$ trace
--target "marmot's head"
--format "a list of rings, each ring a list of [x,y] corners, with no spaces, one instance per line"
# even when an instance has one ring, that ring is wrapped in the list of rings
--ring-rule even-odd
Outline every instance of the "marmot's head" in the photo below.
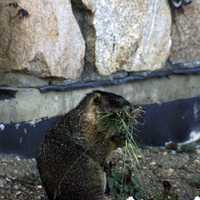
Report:
[[[131,104],[124,98],[118,95],[111,93],[97,90],[91,93],[87,94],[87,95],[83,101],[87,102],[86,104],[89,106],[93,106],[93,105],[97,108],[102,112],[110,112],[120,110],[124,107],[131,107]]]
[[[99,144],[103,144],[110,148],[110,150],[113,150],[120,146],[123,146],[126,138],[124,131],[123,133],[125,127],[121,127],[123,122],[126,122],[127,119],[122,119],[126,116],[122,112],[130,113],[132,111],[132,107],[130,103],[125,99],[121,96],[106,92],[100,91],[94,91],[86,96],[84,100],[82,105],[85,105],[86,107],[81,109],[85,111],[82,116],[82,132],[86,138],[86,141],[91,145]]]

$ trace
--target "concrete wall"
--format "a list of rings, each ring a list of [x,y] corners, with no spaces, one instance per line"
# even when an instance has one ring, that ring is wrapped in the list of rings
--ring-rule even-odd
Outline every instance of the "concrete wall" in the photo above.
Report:
[[[42,118],[49,118],[61,115],[66,113],[77,105],[85,95],[93,90],[103,90],[115,93],[121,95],[134,104],[140,104],[140,105],[156,103],[161,103],[175,100],[180,99],[185,99],[198,96],[200,95],[200,78],[198,75],[180,76],[173,76],[166,77],[149,79],[148,80],[131,82],[125,84],[114,86],[101,87],[86,89],[81,89],[72,91],[62,92],[53,92],[41,93],[39,89],[31,88],[16,88],[16,93],[15,97],[10,98],[6,97],[0,101],[0,122],[7,123],[15,122],[34,121],[40,120]]]

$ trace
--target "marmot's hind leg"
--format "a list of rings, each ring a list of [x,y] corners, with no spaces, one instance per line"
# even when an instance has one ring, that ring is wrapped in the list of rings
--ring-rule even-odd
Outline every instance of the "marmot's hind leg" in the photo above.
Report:
[[[104,173],[102,170],[100,165],[96,162],[86,155],[82,155],[84,156],[74,164],[72,169],[68,170],[61,180],[57,189],[58,191],[57,193],[58,195],[56,199],[59,200],[104,200]]]

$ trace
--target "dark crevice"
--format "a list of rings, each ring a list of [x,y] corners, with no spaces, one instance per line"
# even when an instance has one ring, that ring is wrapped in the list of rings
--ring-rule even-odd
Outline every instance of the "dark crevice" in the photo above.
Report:
[[[95,50],[96,32],[93,23],[93,15],[92,11],[87,8],[82,2],[81,0],[73,0],[71,1],[72,5],[72,9],[75,17],[78,23],[82,33],[83,37],[84,38],[86,47],[85,60],[84,70],[81,78],[84,79],[89,79],[93,76],[98,76],[97,73],[97,71],[95,65],[95,59],[96,61],[95,54]]]
[[[15,98],[16,94],[17,91],[13,89],[0,88],[0,100],[3,100]]]

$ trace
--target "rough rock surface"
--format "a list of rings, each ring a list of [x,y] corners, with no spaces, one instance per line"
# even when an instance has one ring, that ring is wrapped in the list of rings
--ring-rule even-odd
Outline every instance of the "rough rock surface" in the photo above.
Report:
[[[94,60],[94,64],[101,75],[109,75],[115,72],[123,70],[130,71],[136,71],[153,70],[161,68],[165,62],[169,54],[171,43],[170,35],[171,27],[171,19],[170,10],[167,1],[151,0],[123,0],[125,1],[117,0],[81,0],[84,5],[90,12],[86,20],[79,19],[79,23],[87,22],[89,26],[82,26],[83,29],[93,29],[93,35],[85,36],[87,44],[87,48],[95,50]],[[83,33],[87,33],[87,30],[83,30]]]
[[[42,77],[62,77],[68,79],[75,79],[79,77],[82,71],[85,49],[85,45],[78,25],[72,12],[70,0],[60,0],[56,1],[52,0],[38,1],[40,0],[30,1],[23,0],[15,1],[18,4],[12,4],[14,1],[0,1],[0,71],[24,71]]]
[[[170,59],[173,62],[177,62],[181,63],[188,62],[192,62],[199,61],[200,59],[200,35],[198,34],[200,31],[200,20],[198,16],[200,15],[200,1],[198,0],[194,0],[191,4],[186,6],[179,10],[176,10],[172,11],[173,16],[172,37],[172,48],[171,52]]]

